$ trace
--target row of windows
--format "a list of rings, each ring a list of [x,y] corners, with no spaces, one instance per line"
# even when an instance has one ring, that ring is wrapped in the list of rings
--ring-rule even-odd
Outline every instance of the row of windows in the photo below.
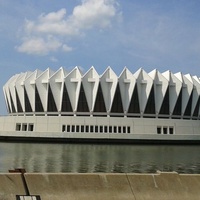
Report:
[[[42,102],[37,88],[35,85],[35,106],[36,107],[32,108],[29,98],[27,94],[26,88],[24,88],[24,94],[25,112],[23,109],[19,97],[17,90],[15,90],[16,96],[16,108],[14,104],[14,99],[13,99],[10,91],[6,96],[6,100],[8,102],[8,107],[9,113],[35,112],[43,112],[47,109],[47,112],[58,112],[58,108],[57,108],[50,84],[48,86],[47,108],[43,107]],[[181,90],[177,99],[172,115],[182,117],[180,116],[189,117],[199,117],[200,97],[199,97],[197,102],[193,106],[192,104],[194,96],[193,91],[191,94],[186,107],[185,111],[183,112],[182,108],[183,94],[182,90]],[[119,83],[118,83],[111,108],[111,116],[113,112],[114,113],[121,114],[123,117],[124,111]],[[140,110],[139,93],[137,85],[135,85],[129,107],[126,113],[132,114],[136,114],[140,115]],[[97,94],[93,111],[95,113],[106,113],[107,111],[102,89],[99,83]],[[151,115],[156,115],[156,111],[155,104],[156,106],[155,97],[155,89],[152,85],[152,87],[146,106],[144,110],[144,114]],[[78,99],[77,112],[89,113],[89,109],[84,89],[83,84],[81,84],[80,92]],[[62,100],[61,112],[73,112],[72,106],[72,102],[70,100],[66,85],[64,85]],[[159,113],[159,115],[170,115],[170,87],[168,87],[161,106]],[[10,98],[10,102],[8,100],[8,94]],[[192,108],[193,107],[196,109],[192,110]]]
[[[33,131],[34,129],[34,124],[32,123],[16,123],[16,131]]]
[[[95,125],[62,125],[62,132],[72,132],[77,133],[81,132],[82,133],[114,133],[131,133],[131,129],[130,126],[117,126]],[[32,123],[16,123],[16,131],[33,131],[34,129],[34,124]],[[174,127],[170,126],[157,126],[157,134],[174,134]]]
[[[157,126],[157,134],[174,134],[174,127],[173,127],[169,126],[171,127],[167,126]]]
[[[80,133],[78,132],[85,133],[116,133],[130,133],[131,131],[131,130],[130,126],[107,126],[99,125],[101,126],[95,125],[62,125],[62,132],[73,132]]]

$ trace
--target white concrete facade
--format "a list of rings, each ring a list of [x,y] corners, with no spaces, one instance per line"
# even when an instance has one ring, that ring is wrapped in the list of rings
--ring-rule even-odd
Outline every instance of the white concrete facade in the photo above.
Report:
[[[84,75],[77,66],[70,73],[62,67],[55,72],[48,68],[43,72],[38,70],[17,74],[10,78],[3,88],[7,107],[9,115],[0,117],[0,138],[31,138],[40,139],[38,138],[58,139],[62,141],[71,139],[106,140],[118,140],[118,142],[135,140],[160,141],[186,141],[200,142],[200,81],[197,76],[185,75],[178,73],[174,74],[169,71],[162,73],[155,69],[148,73],[142,68],[133,73],[125,67],[119,76],[109,66],[101,76],[92,66]]]
[[[179,73],[174,74],[169,71],[161,73],[157,70],[148,73],[141,69],[132,74],[126,67],[118,77],[109,66],[102,75],[98,74],[94,67],[91,67],[84,75],[77,66],[72,71],[68,72],[62,67],[55,72],[49,69],[42,72],[38,70],[32,72],[28,72],[17,74],[10,78],[3,88],[7,107],[9,115],[37,115],[78,116],[107,116],[160,118],[193,119],[199,119],[200,99],[200,80],[196,76],[186,75]]]
[[[41,138],[44,138],[62,142],[71,140],[75,141],[88,140],[109,140],[116,140],[121,143],[126,140],[130,141],[147,141],[150,143],[153,141],[158,141],[160,142],[165,141],[178,143],[182,141],[186,143],[191,141],[196,142],[200,142],[200,124],[198,120],[167,119],[149,118],[135,118],[113,117],[94,117],[88,116],[84,117],[80,116],[9,116],[5,117],[0,117],[0,139],[15,138],[40,141]]]

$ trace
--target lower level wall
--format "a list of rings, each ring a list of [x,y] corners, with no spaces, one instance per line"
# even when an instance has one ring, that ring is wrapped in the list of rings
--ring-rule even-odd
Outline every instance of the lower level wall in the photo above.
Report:
[[[96,138],[131,139],[156,139],[163,140],[161,139],[176,140],[187,140],[189,139],[200,140],[200,121],[196,120],[169,119],[149,118],[138,118],[104,117],[88,117],[54,116],[8,116],[4,117],[0,117],[0,134],[5,136],[10,134],[14,136],[31,137],[47,137],[70,138]]]

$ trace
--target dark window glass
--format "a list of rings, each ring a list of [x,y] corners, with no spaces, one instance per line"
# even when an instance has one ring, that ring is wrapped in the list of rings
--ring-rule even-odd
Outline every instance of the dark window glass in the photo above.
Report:
[[[118,133],[121,133],[121,127],[119,125],[118,129]]]
[[[75,127],[76,126],[72,125],[72,132],[75,132]]]
[[[72,112],[72,108],[71,104],[67,90],[65,83],[64,86],[63,93],[62,102],[62,106],[61,111],[64,112]]]
[[[161,106],[160,113],[158,114],[169,115],[169,86],[166,91],[166,93]]]
[[[114,126],[114,133],[117,133],[117,128],[118,127]]]
[[[79,132],[79,125],[77,125],[76,128],[76,132]]]
[[[140,113],[139,100],[138,93],[137,84],[135,84],[135,86],[132,97],[130,103],[128,111],[128,113]]]
[[[30,102],[25,88],[24,87],[24,92],[25,106],[25,112],[32,112],[32,110]]]
[[[100,126],[100,133],[104,132],[103,131],[103,126]]]
[[[199,98],[196,105],[193,115],[193,117],[198,117],[199,113],[200,100],[200,96]]]
[[[128,125],[127,129],[127,133],[130,133],[130,127]]]
[[[50,85],[49,84],[48,91],[48,100],[47,111],[50,112],[57,112],[57,109],[55,101],[53,95]]]
[[[191,94],[188,102],[185,110],[184,116],[191,116],[192,100],[193,100],[193,90]]]
[[[163,127],[163,134],[167,134],[167,127]]]
[[[174,130],[173,127],[170,127],[169,130],[169,134],[174,134]]]
[[[161,134],[161,129],[162,131],[161,127],[157,127],[157,134]]]
[[[98,130],[98,126],[95,126],[95,131],[97,134]]]
[[[22,124],[22,131],[27,131],[27,124]]]
[[[99,85],[96,98],[95,102],[94,111],[95,112],[106,112],[106,109],[104,100],[102,91],[101,84],[99,84]]]
[[[109,126],[109,133],[112,133],[112,126]]]
[[[41,100],[39,95],[38,90],[35,84],[35,112],[44,112],[44,111]]]
[[[67,125],[67,132],[70,132],[70,125]]]
[[[90,126],[86,125],[86,132],[89,132],[89,127]]]
[[[123,108],[121,96],[119,85],[119,83],[118,83],[115,93],[112,105],[111,112],[112,113],[123,113]]]
[[[89,110],[86,98],[84,89],[82,83],[81,86],[80,90],[78,103],[77,112],[89,112]]]
[[[93,132],[94,131],[94,127],[92,126],[90,126],[90,132]]]
[[[10,100],[11,100],[11,108],[12,108],[12,113],[16,113],[16,109],[15,109],[15,106],[14,106],[13,99],[12,99],[11,93],[10,93]],[[10,91],[9,91],[10,92]]]
[[[147,114],[155,114],[155,99],[154,90],[154,86],[152,86],[151,92],[150,92],[148,100],[146,106],[144,113]]]
[[[64,125],[62,125],[62,132],[65,132],[66,126]]]
[[[182,88],[181,90],[178,97],[176,104],[174,108],[173,115],[179,115],[180,116],[181,115],[182,103]]]
[[[85,126],[81,125],[81,132],[84,132],[84,127]]]
[[[23,112],[23,111],[20,101],[17,90],[15,88],[16,95],[17,109],[17,111],[18,113]]]
[[[34,125],[33,124],[29,124],[28,129],[28,131],[33,131],[34,127]]]
[[[107,126],[104,126],[104,133],[107,133],[108,129],[107,130]]]
[[[123,133],[126,133],[126,128],[127,127],[123,126]]]

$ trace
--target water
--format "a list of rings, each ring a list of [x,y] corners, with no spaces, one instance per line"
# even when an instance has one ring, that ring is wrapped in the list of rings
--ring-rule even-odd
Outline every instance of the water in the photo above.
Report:
[[[75,144],[52,144],[30,143],[0,143],[0,172],[7,173],[9,169],[20,168],[25,168],[27,172],[75,172],[84,173],[88,172],[93,173],[93,172],[136,173],[154,173],[158,170],[163,171],[176,171],[179,173],[187,173],[191,174],[195,173],[200,174],[200,146],[197,145],[191,146],[161,145],[109,145]]]

